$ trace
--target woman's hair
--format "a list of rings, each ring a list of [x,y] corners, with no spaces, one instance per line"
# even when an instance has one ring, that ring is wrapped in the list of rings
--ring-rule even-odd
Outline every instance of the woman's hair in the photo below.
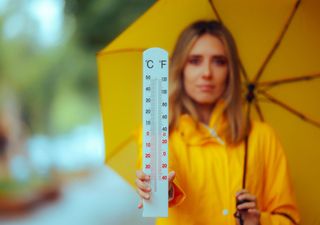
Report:
[[[236,46],[233,37],[226,27],[219,22],[215,21],[199,21],[190,25],[180,34],[171,58],[170,69],[169,114],[169,126],[171,129],[177,126],[178,120],[181,115],[186,113],[192,116],[195,120],[199,121],[199,116],[195,107],[193,100],[187,95],[183,85],[183,73],[188,57],[189,52],[198,38],[205,34],[209,34],[218,38],[223,44],[225,48],[228,64],[228,75],[226,87],[224,94],[222,96],[225,106],[224,113],[228,122],[228,126],[225,131],[226,133],[226,139],[228,143],[236,144],[244,138],[246,131],[244,120],[242,113],[241,92],[241,82],[239,65],[239,59]]]

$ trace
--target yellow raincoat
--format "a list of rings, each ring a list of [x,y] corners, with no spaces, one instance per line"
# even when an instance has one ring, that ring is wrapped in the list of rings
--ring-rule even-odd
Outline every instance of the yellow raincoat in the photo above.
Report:
[[[221,131],[224,126],[222,114],[222,104],[218,104],[212,114],[209,127],[203,125],[197,126],[196,122],[188,115],[181,116],[177,128],[171,132],[169,143],[169,168],[177,173],[174,182],[174,199],[169,203],[169,218],[159,218],[156,225],[235,225],[236,221],[233,214],[236,210],[236,192],[240,190],[242,185],[244,158],[244,142],[236,146],[231,146],[225,143],[224,137]],[[287,225],[297,224],[300,220],[289,175],[286,158],[279,142],[273,131],[267,124],[259,122],[253,122],[248,144],[248,156],[246,189],[258,199],[258,207],[261,212],[261,225]]]

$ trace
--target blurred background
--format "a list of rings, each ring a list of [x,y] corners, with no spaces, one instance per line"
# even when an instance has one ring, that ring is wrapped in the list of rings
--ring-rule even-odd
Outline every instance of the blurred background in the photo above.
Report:
[[[104,164],[105,153],[102,123],[99,102],[97,62],[96,54],[106,46],[157,1],[155,0],[0,0],[0,225],[68,225],[72,224],[83,225],[150,225],[155,223],[152,219],[143,218],[137,206],[139,200],[135,191],[126,181]],[[320,224],[317,190],[319,186],[318,177],[318,144],[319,131],[301,121],[279,108],[280,116],[272,120],[272,114],[267,118],[283,135],[280,139],[284,141],[289,156],[299,203],[304,217],[304,224]],[[297,23],[299,27],[287,36],[291,44],[281,46],[287,50],[277,56],[274,67],[279,69],[279,74],[303,75],[305,67],[309,67],[309,71],[318,71],[318,23],[317,0],[304,0]],[[308,107],[318,118],[319,112],[318,105],[305,100],[307,92],[317,100],[319,83],[319,79],[310,86],[293,86],[284,90],[281,94],[289,102],[297,100],[302,110],[310,102]],[[128,40],[129,46],[139,40],[132,40],[123,36],[112,48]],[[171,31],[164,27],[169,41],[178,31],[173,26]],[[248,52],[247,56],[256,54],[257,47]],[[259,26],[259,31],[268,32],[263,26]],[[158,14],[159,23],[163,21],[163,15]],[[159,37],[155,36],[146,42],[151,42]],[[112,68],[119,69],[118,64],[112,64]],[[153,29],[159,31],[161,27],[154,26]],[[245,33],[240,26],[238,33]],[[208,12],[212,13],[211,8],[205,8]],[[236,7],[237,13],[243,12]],[[250,63],[253,67],[260,64]],[[294,35],[302,30],[301,35]],[[271,22],[271,30],[275,30]],[[170,21],[169,13],[166,19]],[[199,11],[204,9],[198,6]]]
[[[2,220],[1,224],[74,224],[77,220],[77,224],[135,224],[134,219],[140,224],[153,222],[151,220],[139,221],[137,212],[126,210],[128,217],[116,220],[115,209],[122,209],[123,216],[126,207],[123,195],[127,195],[135,208],[138,201],[134,192],[122,179],[109,170],[96,172],[91,176],[82,175],[90,173],[104,161],[104,148],[101,119],[99,105],[96,54],[153,4],[153,0],[0,0],[0,178],[0,217],[8,215],[11,209],[31,207],[30,193],[41,193],[34,199],[39,202],[45,199],[55,199],[59,196],[73,196],[73,205],[63,197],[59,207],[53,207],[44,212],[38,212],[22,219],[15,216]],[[23,193],[29,198],[9,206],[7,196]],[[66,210],[76,213],[78,217],[60,216]],[[90,198],[84,199],[83,194],[97,190]],[[74,182],[70,182],[61,192],[61,185],[73,178]],[[118,194],[111,193],[115,187],[119,190]],[[90,211],[87,205],[91,204],[95,205]],[[82,217],[80,212],[86,212]],[[87,183],[85,179],[92,179]],[[77,204],[80,206],[73,210]]]

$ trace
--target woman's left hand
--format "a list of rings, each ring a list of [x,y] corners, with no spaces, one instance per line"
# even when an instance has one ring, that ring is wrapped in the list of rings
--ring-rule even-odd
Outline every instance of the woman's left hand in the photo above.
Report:
[[[257,205],[257,198],[246,190],[240,190],[236,195],[236,201],[241,203],[237,205],[237,209],[240,213],[245,225],[259,225],[260,223],[260,212]],[[238,225],[239,223],[239,218],[237,221]]]

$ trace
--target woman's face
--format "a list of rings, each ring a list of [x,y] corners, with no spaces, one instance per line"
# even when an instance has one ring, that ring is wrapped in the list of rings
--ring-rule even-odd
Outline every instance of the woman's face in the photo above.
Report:
[[[201,105],[214,105],[221,97],[225,90],[228,73],[228,61],[223,43],[215,36],[208,34],[203,34],[195,43],[189,53],[183,72],[184,77],[183,82],[186,93],[192,100]]]

